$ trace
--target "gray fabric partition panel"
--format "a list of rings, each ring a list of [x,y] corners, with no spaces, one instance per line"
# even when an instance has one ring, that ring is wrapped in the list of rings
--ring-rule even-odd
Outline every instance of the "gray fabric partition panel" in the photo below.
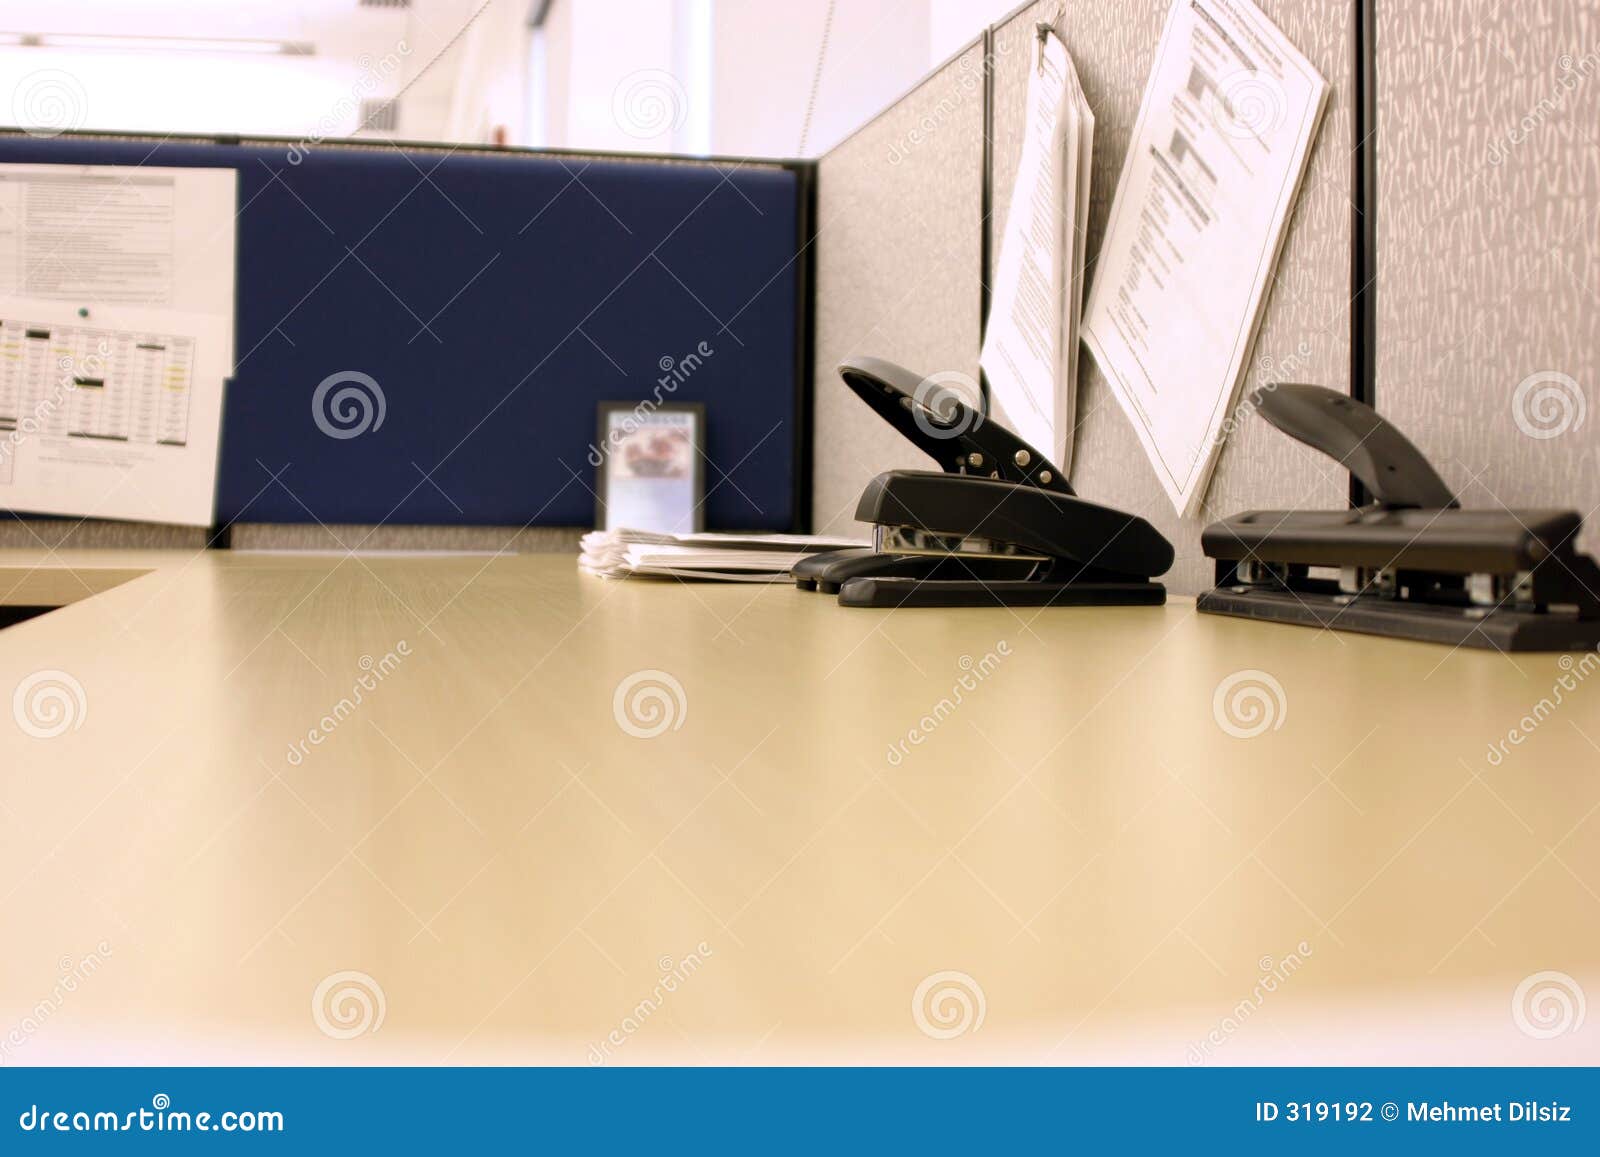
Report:
[[[212,535],[204,528],[86,519],[23,518],[14,515],[0,522],[0,549],[32,550],[97,549],[203,549]]]
[[[933,463],[882,422],[843,385],[834,369],[847,354],[885,357],[925,374],[951,370],[977,379],[981,311],[983,158],[985,66],[981,39],[929,76],[916,89],[825,155],[819,162],[815,251],[815,374],[813,524],[818,533],[849,533],[866,530],[854,521],[855,505],[868,480],[891,468],[933,469]]]
[[[1306,381],[1348,391],[1350,372],[1351,121],[1353,0],[1257,0],[1263,11],[1310,60],[1332,87],[1328,106],[1270,291],[1243,390],[1272,381]],[[1199,516],[1178,518],[1105,379],[1085,350],[1080,362],[1079,401],[1072,483],[1084,497],[1144,515],[1174,543],[1178,559],[1165,581],[1173,593],[1192,594],[1211,585],[1213,567],[1200,551],[1199,531],[1212,520],[1247,508],[1338,509],[1348,504],[1347,473],[1246,413],[1226,442]],[[1067,4],[1060,26],[1096,118],[1087,258],[1091,280],[1122,165],[1170,0],[1079,0]],[[995,263],[1021,150],[1024,108],[1034,26],[1059,6],[1046,0],[1016,13],[994,30],[993,180],[990,259]]]
[[[1510,6],[1489,0],[1376,0],[1374,33],[1377,109],[1376,403],[1431,458],[1466,506],[1564,506],[1591,516],[1580,546],[1600,552],[1595,509],[1600,501],[1600,258],[1600,4],[1593,0],[1531,0]]]

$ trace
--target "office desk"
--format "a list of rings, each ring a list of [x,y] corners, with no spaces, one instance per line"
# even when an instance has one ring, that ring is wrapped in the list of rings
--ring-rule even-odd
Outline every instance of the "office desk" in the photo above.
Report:
[[[1572,985],[1600,998],[1600,679],[1577,663],[1555,711],[1524,721],[1565,671],[1556,656],[1514,657],[1199,616],[1187,599],[1161,609],[857,612],[788,588],[609,582],[578,576],[571,557],[373,557],[39,552],[0,557],[0,592],[70,564],[94,591],[110,570],[145,573],[0,634],[1,690],[58,691],[57,712],[19,701],[0,729],[0,1056],[7,1062],[919,1062],[1600,1062],[1600,1016],[1541,1040],[1546,999],[1513,1015],[1516,990]],[[1530,733],[1492,762],[1489,748],[1515,726]],[[1228,699],[1258,690],[1256,715]]]

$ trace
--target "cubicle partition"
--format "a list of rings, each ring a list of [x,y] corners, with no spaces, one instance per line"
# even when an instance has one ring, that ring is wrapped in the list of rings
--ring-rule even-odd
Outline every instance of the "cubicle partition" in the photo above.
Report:
[[[1413,437],[1469,505],[1567,505],[1589,515],[1600,502],[1600,465],[1588,405],[1600,380],[1600,234],[1593,213],[1600,180],[1600,10],[1552,0],[1501,10],[1489,0],[1256,0],[1331,83],[1330,99],[1266,303],[1243,389],[1274,381],[1312,382],[1368,398]],[[987,275],[993,272],[1020,156],[1032,38],[1037,22],[1058,18],[1097,120],[1088,245],[1090,279],[1169,0],[1044,0],[1017,9],[970,49],[991,75],[987,141],[970,139],[977,110],[952,118],[942,100],[960,69],[950,64],[819,163],[823,227],[819,235],[818,432],[816,482],[818,522],[835,530],[848,525],[851,494],[875,470],[916,463],[864,414],[851,411],[829,375],[842,349],[888,355],[918,369],[973,371],[980,343],[969,322],[984,297],[953,244],[982,237]],[[1205,523],[1246,508],[1337,508],[1350,500],[1347,472],[1246,413],[1223,448],[1201,512],[1177,517],[1094,359],[1081,359],[1073,484],[1087,497],[1140,513],[1174,541],[1178,558],[1166,581],[1175,593],[1193,593],[1209,585],[1213,570],[1198,544]],[[903,125],[934,124],[920,153],[885,155]],[[956,214],[958,233],[922,231],[914,223]],[[965,174],[986,155],[985,192],[965,190]],[[937,277],[937,294],[917,290],[917,273]],[[1600,550],[1593,524],[1581,545]]]
[[[226,391],[216,517],[235,545],[507,545],[510,533],[593,524],[597,404],[608,400],[700,402],[706,410],[706,524],[713,529],[799,530],[808,520],[807,166],[798,164],[664,161],[497,150],[12,135],[0,138],[0,162],[231,167],[238,170],[236,372]],[[315,410],[321,382],[365,374],[367,422],[355,432]],[[99,540],[128,545],[199,544],[200,535],[124,525]],[[31,521],[8,526],[10,544],[60,536],[63,524]],[[394,527],[430,529],[397,537]]]
[[[1600,552],[1600,437],[1600,327],[1600,5],[1538,0],[1507,6],[1479,0],[1377,0],[1373,44],[1376,117],[1376,298],[1375,397],[1383,411],[1410,433],[1466,505],[1570,506],[1591,517],[1580,547]]]
[[[872,476],[891,467],[927,468],[929,462],[850,393],[834,370],[841,358],[853,353],[884,357],[924,372],[955,371],[976,382],[982,314],[985,126],[989,66],[982,37],[968,45],[903,98],[822,157],[817,168],[814,520],[818,532],[852,533],[858,497]]]

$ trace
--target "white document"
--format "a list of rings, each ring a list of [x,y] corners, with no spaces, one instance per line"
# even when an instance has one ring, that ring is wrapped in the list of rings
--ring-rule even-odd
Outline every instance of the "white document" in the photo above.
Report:
[[[209,169],[0,164],[0,510],[209,526],[213,516],[224,382],[233,374],[236,170]]]
[[[0,298],[63,302],[94,313],[94,306],[133,305],[213,317],[222,323],[227,342],[225,373],[233,375],[237,170],[227,168],[0,164]]]
[[[1168,495],[1180,513],[1191,514],[1198,508],[1220,447],[1220,435],[1242,378],[1266,292],[1326,99],[1327,83],[1249,0],[1173,0],[1121,174],[1084,317],[1084,340],[1131,421]]]
[[[1049,455],[1064,470],[1069,470],[1076,403],[1077,346],[1094,121],[1064,42],[1052,32],[1036,42],[1022,154],[1003,240],[981,360],[994,399],[1014,432]]]
[[[226,372],[226,334],[216,317],[128,306],[96,307],[93,323],[80,319],[71,305],[0,298],[0,510],[208,526],[213,518],[223,384]]]

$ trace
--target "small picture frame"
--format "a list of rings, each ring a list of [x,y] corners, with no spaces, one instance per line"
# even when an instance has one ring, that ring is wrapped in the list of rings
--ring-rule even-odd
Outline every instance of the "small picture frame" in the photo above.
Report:
[[[703,531],[705,407],[699,403],[657,403],[648,402],[602,402],[598,408],[597,439],[589,459],[596,468],[596,527],[605,530],[628,529],[677,534]]]

